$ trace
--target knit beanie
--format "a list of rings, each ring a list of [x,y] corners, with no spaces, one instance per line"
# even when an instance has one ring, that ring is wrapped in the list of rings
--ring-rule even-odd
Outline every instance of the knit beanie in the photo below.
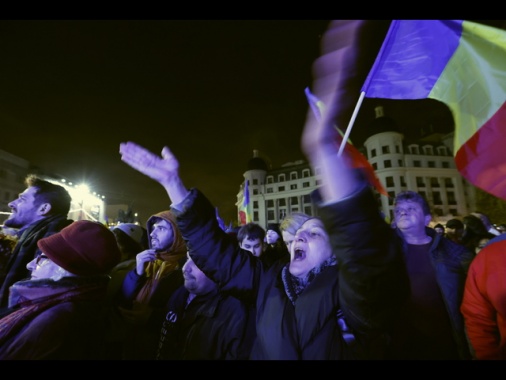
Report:
[[[458,219],[451,219],[446,222],[446,228],[455,229],[464,229],[464,225],[462,221]]]
[[[83,276],[106,274],[116,265],[120,262],[121,256],[114,234],[104,225],[100,223],[86,220],[82,220],[74,222],[57,233],[45,238],[39,240],[37,244],[40,250],[52,261],[66,270],[76,275]]]
[[[282,234],[280,230],[279,225],[278,223],[270,223],[272,224],[268,224],[266,230],[267,231],[271,230],[277,233],[280,238],[282,238]]]
[[[133,223],[121,223],[113,228],[114,231],[114,229],[118,229],[120,230],[126,234],[136,242],[142,246],[144,245],[143,241],[144,229],[140,226]]]

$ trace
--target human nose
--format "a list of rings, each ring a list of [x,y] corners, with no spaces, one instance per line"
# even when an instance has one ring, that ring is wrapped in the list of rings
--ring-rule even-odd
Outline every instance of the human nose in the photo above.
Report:
[[[406,215],[408,214],[408,210],[407,209],[399,208],[395,210],[396,215]]]
[[[33,260],[29,262],[26,264],[26,268],[30,271],[33,271],[36,267],[36,259],[33,259]]]
[[[192,265],[194,265],[192,260],[188,258],[186,262],[185,263],[182,268],[183,272],[191,273],[192,269]]]
[[[297,232],[295,237],[295,241],[306,241],[307,235],[308,234],[304,231],[299,231],[301,232]]]

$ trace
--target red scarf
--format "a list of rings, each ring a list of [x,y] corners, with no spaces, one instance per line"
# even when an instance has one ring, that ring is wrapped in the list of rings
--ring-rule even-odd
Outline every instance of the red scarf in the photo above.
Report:
[[[46,279],[36,280],[20,281],[14,284],[10,289],[11,295],[9,305],[15,308],[13,312],[0,319],[0,346],[17,333],[28,323],[44,311],[53,306],[60,303],[69,301],[90,300],[97,300],[104,299],[109,278],[108,276],[90,277],[66,277],[56,281]]]

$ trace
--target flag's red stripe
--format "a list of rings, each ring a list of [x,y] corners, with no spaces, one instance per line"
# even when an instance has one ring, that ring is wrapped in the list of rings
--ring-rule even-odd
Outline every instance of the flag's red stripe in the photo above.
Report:
[[[457,168],[464,177],[474,185],[502,199],[506,199],[506,102],[504,102],[495,114],[473,135],[459,148],[455,155],[455,160]]]

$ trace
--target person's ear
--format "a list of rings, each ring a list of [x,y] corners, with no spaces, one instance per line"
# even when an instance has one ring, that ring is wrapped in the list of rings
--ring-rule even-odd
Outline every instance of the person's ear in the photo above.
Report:
[[[51,211],[51,207],[52,208],[50,203],[43,203],[39,206],[38,211],[38,213],[41,215],[46,215]]]

